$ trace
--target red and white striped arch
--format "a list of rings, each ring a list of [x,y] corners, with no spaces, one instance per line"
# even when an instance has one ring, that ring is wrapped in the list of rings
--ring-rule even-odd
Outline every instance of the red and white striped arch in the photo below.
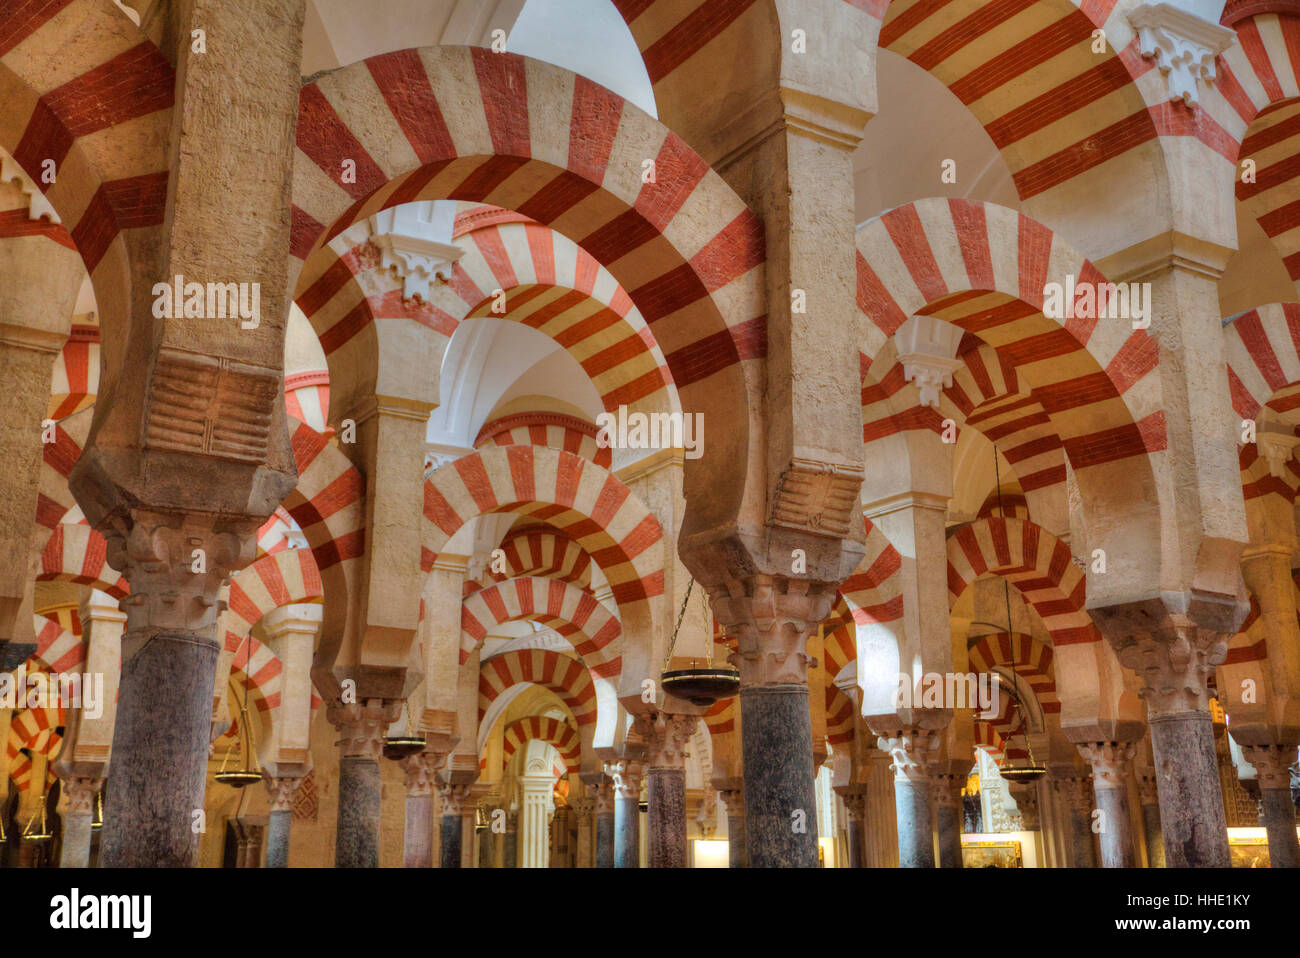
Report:
[[[474,591],[488,584],[521,577],[553,578],[567,582],[580,589],[587,590],[591,583],[592,563],[591,556],[569,537],[548,526],[540,524],[515,525],[506,535],[499,546],[505,557],[505,573],[492,572],[490,563],[478,583],[466,582],[467,589]]]
[[[1022,201],[1080,178],[1090,184],[1104,184],[1115,159],[1138,149],[1163,163],[1159,137],[1192,137],[1232,162],[1236,144],[1223,126],[1229,118],[1211,107],[1195,112],[1169,102],[1167,84],[1152,60],[1141,57],[1136,36],[1126,17],[1129,7],[1114,0],[882,0],[858,0],[854,3],[879,18],[878,46],[906,58],[934,75],[972,112],[1006,161]],[[1093,31],[1103,29],[1108,40],[1104,54],[1093,53]]]
[[[480,430],[474,442],[475,448],[488,444],[496,446],[523,445],[538,445],[563,450],[593,461],[602,468],[609,469],[612,463],[612,452],[609,447],[601,448],[597,442],[597,428],[593,424],[569,415],[547,412],[529,412],[509,415],[486,423]]]
[[[1267,407],[1282,422],[1294,427],[1300,397],[1300,302],[1266,305],[1234,317],[1223,329],[1224,350],[1233,409],[1245,420],[1255,420]],[[1273,476],[1268,462],[1255,443],[1243,443],[1239,450],[1243,495],[1251,515],[1255,501],[1273,492],[1288,503],[1294,502],[1300,483],[1300,466],[1293,455],[1285,465],[1280,476]]]
[[[664,537],[661,526],[645,505],[615,476],[598,466],[571,453],[538,446],[485,447],[440,467],[426,480],[422,540],[422,566],[427,572],[453,535],[474,516],[497,512],[514,512],[547,521],[581,546],[604,571],[623,619],[627,620],[626,608],[663,594],[663,567],[656,550],[650,549]]]
[[[1237,32],[1238,41],[1221,56],[1216,90],[1230,116],[1234,139],[1240,141],[1239,161],[1253,160],[1256,169],[1254,182],[1243,182],[1240,174],[1236,178],[1236,196],[1272,240],[1293,282],[1300,282],[1300,76],[1300,16],[1282,14],[1280,4],[1277,12],[1254,13],[1246,7],[1224,16]]]
[[[1101,637],[1086,610],[1086,577],[1074,563],[1068,545],[1032,522],[1018,519],[987,518],[957,528],[948,535],[948,578],[950,606],[955,603],[976,578],[986,574],[993,574],[1003,578],[1018,589],[1025,600],[1040,615],[1058,655],[1063,646],[1099,642]]]
[[[839,593],[847,604],[856,627],[869,626],[880,624],[900,628],[904,610],[900,579],[897,574],[901,568],[902,561],[899,553],[879,530],[868,520],[863,518],[866,534],[866,551],[855,572],[839,586]]]
[[[28,669],[36,668],[46,670],[53,674],[76,671],[84,659],[84,646],[80,638],[62,625],[43,616],[33,616],[37,650],[28,659]]]
[[[926,199],[884,213],[858,229],[858,305],[866,320],[865,355],[878,356],[893,333],[913,314],[928,314],[945,319],[989,344],[1015,371],[1020,387],[1045,410],[1075,469],[1126,459],[1165,448],[1166,438],[1157,371],[1158,348],[1153,338],[1126,319],[1048,319],[1042,312],[1047,282],[1104,283],[1106,278],[1088,261],[1042,225],[1014,211],[996,205],[965,200]]]
[[[329,370],[307,370],[288,374],[285,378],[285,391],[286,407],[290,416],[307,424],[318,432],[324,433],[327,429],[329,406]]]
[[[494,584],[467,597],[462,604],[462,633],[460,659],[462,665],[482,643],[492,627],[511,621],[528,620],[545,624],[572,642],[579,657],[595,676],[605,678],[617,676],[621,670],[620,643],[622,629],[617,616],[587,592],[561,580],[527,577]]]
[[[168,154],[175,80],[173,67],[154,44],[114,5],[64,0],[2,0],[0,8],[0,98],[7,105],[0,113],[0,143],[47,195],[66,227],[66,244],[79,250],[94,283],[102,327],[115,331],[113,342],[124,342],[129,319],[129,254],[123,231],[158,226],[163,222],[167,189]],[[44,183],[42,165],[47,159],[55,161],[56,182]]]
[[[504,762],[508,763],[517,750],[534,740],[539,740],[551,745],[560,753],[567,774],[578,774],[581,764],[581,744],[577,730],[569,722],[546,716],[527,716],[510,724],[504,731]]]
[[[996,715],[991,718],[982,718],[978,711],[974,718],[974,746],[986,748],[994,762],[1000,766],[1009,758],[1013,761],[1026,760],[1028,756],[1023,744],[1025,740],[1019,736],[1025,721],[1023,711],[1015,707],[1012,697],[1004,691],[998,698]]]
[[[1044,713],[1058,714],[1061,708],[1056,689],[1052,650],[1025,633],[988,633],[968,641],[968,662],[970,671],[978,673],[991,673],[995,667],[1013,668],[1016,675],[1025,679],[1034,692]]]
[[[98,325],[73,323],[68,339],[55,361],[51,381],[51,394],[48,417],[60,421],[92,405],[98,392],[100,371],[100,342]]]
[[[479,695],[479,725],[495,700],[504,693],[518,685],[535,684],[553,691],[569,710],[579,730],[593,730],[597,720],[597,694],[590,672],[579,660],[552,650],[525,649],[511,651],[484,661],[480,668]]]
[[[79,457],[89,429],[92,414],[88,409],[65,419],[54,427],[55,442],[43,443],[36,517],[37,524],[52,530],[61,522],[79,523],[85,521],[80,509],[68,487],[67,478]]]
[[[593,82],[541,62],[475,48],[442,47],[387,53],[344,68],[304,86],[300,98],[293,200],[293,254],[300,259],[363,217],[401,203],[431,199],[456,199],[513,209],[570,237],[614,274],[653,331],[679,390],[710,380],[709,393],[722,389],[732,403],[744,408],[741,379],[717,380],[718,373],[764,354],[762,268],[764,249],[762,224],[715,172],[665,127]],[[655,160],[654,182],[642,183],[643,159]],[[341,183],[345,158],[355,162],[355,182]],[[305,272],[299,290],[317,278]]]
[[[129,585],[121,575],[107,563],[107,544],[103,537],[88,525],[82,524],[59,523],[53,530],[42,552],[41,569],[37,576],[37,581],[55,581],[72,582],[98,589],[118,599],[125,597],[129,592]]]

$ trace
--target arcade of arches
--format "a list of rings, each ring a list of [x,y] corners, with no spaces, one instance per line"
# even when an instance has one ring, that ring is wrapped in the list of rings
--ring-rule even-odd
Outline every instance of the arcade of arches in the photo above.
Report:
[[[825,867],[1174,867],[1299,864],[1300,591],[1300,6],[1289,0],[201,0],[0,0],[0,553],[0,859],[6,866]],[[660,683],[677,669],[717,672],[711,693]]]

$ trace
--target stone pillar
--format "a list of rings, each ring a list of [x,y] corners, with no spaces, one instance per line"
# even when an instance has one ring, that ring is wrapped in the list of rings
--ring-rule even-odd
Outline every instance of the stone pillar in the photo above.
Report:
[[[1079,774],[1062,773],[1058,774],[1054,772],[1052,776],[1052,784],[1069,809],[1071,848],[1071,866],[1078,868],[1095,868],[1097,863],[1091,829],[1093,800],[1092,790],[1087,777]]]
[[[685,868],[687,859],[686,840],[687,833],[685,788],[684,747],[694,730],[698,720],[696,716],[658,712],[648,715],[638,716],[634,726],[647,745],[646,770],[648,807],[647,824],[647,865],[652,868]]]
[[[826,617],[835,592],[811,582],[761,574],[709,592],[715,616],[737,640],[738,652],[729,657],[740,671],[741,741],[748,856],[751,867],[818,867],[819,857],[815,825],[798,830],[791,827],[800,811],[805,823],[816,822],[816,808],[806,649],[807,636]]]
[[[503,836],[503,868],[513,869],[518,867],[518,825],[519,815],[517,811],[511,810],[507,812],[506,830]]]
[[[899,844],[898,837],[894,775],[890,768],[891,760],[888,754],[875,747],[868,750],[867,769],[867,782],[864,797],[864,867],[879,868],[895,868],[899,866],[898,853]]]
[[[363,705],[355,704],[347,705],[329,704],[326,717],[341,735],[337,744],[340,750],[335,868],[378,868],[381,795],[379,762],[385,732],[400,713],[400,702],[386,702],[380,699],[367,699]]]
[[[1077,745],[1079,752],[1091,767],[1096,805],[1100,815],[1098,836],[1101,852],[1101,865],[1105,868],[1131,868],[1137,865],[1131,832],[1128,781],[1136,749],[1134,744],[1125,742],[1096,742]]]
[[[1178,622],[1151,631],[1137,632],[1123,619],[1116,621],[1101,620],[1122,664],[1142,676],[1157,784],[1167,867],[1229,867],[1230,858],[1207,683],[1211,670],[1225,658],[1229,633]]]
[[[905,868],[934,867],[934,850],[932,833],[928,760],[931,752],[938,747],[939,735],[935,731],[911,728],[898,728],[880,736],[877,746],[891,756],[894,775],[895,804],[898,834],[899,866]]]
[[[589,794],[574,802],[576,829],[575,868],[590,868],[594,866],[593,825],[595,798]]]
[[[88,868],[90,858],[93,814],[95,797],[103,785],[103,779],[76,778],[63,780],[63,789],[68,801],[63,823],[62,843],[60,868]]]
[[[263,779],[269,793],[270,803],[267,831],[267,844],[265,868],[288,868],[293,797],[302,781],[302,777],[284,777],[274,778],[265,775]]]
[[[612,782],[602,782],[592,787],[595,804],[595,868],[614,868],[615,832],[614,788]]]
[[[640,859],[639,807],[642,773],[640,762],[622,761],[609,766],[613,777],[615,798],[614,809],[615,836],[614,843],[614,868],[638,868]]]
[[[463,784],[452,784],[440,783],[438,787],[441,804],[441,821],[440,868],[462,868],[463,848],[463,823],[462,819],[464,807],[470,797],[470,786]]]
[[[1270,857],[1270,868],[1289,868],[1300,867],[1300,844],[1297,840],[1295,806],[1291,798],[1289,768],[1297,760],[1297,747],[1293,745],[1242,745],[1241,750],[1244,758],[1255,768],[1260,792],[1260,819],[1266,830]]]
[[[554,779],[549,774],[521,775],[520,780],[523,790],[523,800],[519,868],[544,868],[548,866],[549,848],[549,817]]]
[[[746,821],[743,788],[729,788],[720,791],[720,795],[725,803],[728,819],[729,868],[748,868],[748,859],[746,841]]]
[[[485,809],[488,821],[488,827],[478,832],[479,840],[478,868],[498,868],[497,859],[499,845],[498,832],[493,829],[492,824],[498,808],[489,805]]]
[[[1144,842],[1147,855],[1147,863],[1150,868],[1165,868],[1165,858],[1158,800],[1156,775],[1153,769],[1144,767],[1138,769],[1137,778],[1142,813]]]
[[[1008,783],[1008,788],[1020,812],[1023,829],[1030,832],[1039,831],[1041,826],[1037,782],[1024,782],[1022,783]]]
[[[937,772],[931,776],[931,786],[936,812],[940,867],[947,868],[962,868],[962,824],[961,791],[966,784],[967,776],[961,773]]]
[[[405,776],[405,788],[406,794],[404,824],[403,866],[409,868],[431,868],[433,864],[433,796],[436,772],[446,760],[446,756],[426,751],[406,757],[401,763]]]

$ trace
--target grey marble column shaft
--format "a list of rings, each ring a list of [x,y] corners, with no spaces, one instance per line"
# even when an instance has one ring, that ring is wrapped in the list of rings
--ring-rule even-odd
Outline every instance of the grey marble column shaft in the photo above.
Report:
[[[1149,723],[1154,763],[1158,778],[1158,792],[1166,867],[1230,867],[1225,814],[1219,780],[1212,722],[1209,712],[1197,711],[1149,716]]]
[[[431,792],[426,791],[418,794],[408,794],[406,798],[405,811],[403,857],[403,866],[409,868],[432,868],[433,822],[433,796]]]
[[[88,868],[90,858],[92,831],[92,813],[88,811],[74,813],[70,811],[64,816],[60,862],[60,868]]]
[[[647,772],[648,797],[647,838],[647,863],[650,868],[685,868],[686,861],[685,770],[678,768],[649,768]]]
[[[461,814],[457,811],[454,815],[444,813],[441,817],[441,843],[440,868],[462,868],[462,831],[463,827]]]
[[[929,792],[929,783],[922,778],[902,779],[896,777],[894,782],[899,850],[899,866],[905,868],[931,868],[935,866]]]
[[[615,844],[615,814],[612,810],[607,812],[599,812],[595,814],[596,824],[596,843],[595,868],[615,868],[614,854]]]
[[[614,818],[615,822],[614,868],[639,868],[639,801],[636,797],[626,798],[620,796],[615,798]]]
[[[1136,866],[1135,851],[1132,839],[1127,788],[1096,788],[1095,793],[1098,809],[1101,813],[1098,839],[1101,855],[1101,867],[1106,868],[1130,868]]]
[[[1300,844],[1297,839],[1295,807],[1289,788],[1260,788],[1260,819],[1266,830],[1270,855],[1270,868],[1300,868]]]
[[[963,868],[961,837],[962,833],[962,817],[960,808],[951,804],[938,804],[936,812],[936,821],[938,837],[940,868]]]
[[[345,756],[340,759],[339,778],[338,828],[336,836],[336,868],[378,868],[379,833],[381,806],[381,782],[379,765],[377,759],[361,756]]]
[[[749,866],[746,837],[746,817],[743,811],[733,812],[729,808],[728,815],[729,868],[745,868]]]
[[[288,867],[292,810],[271,810],[268,817],[267,836],[267,846],[265,868],[283,868]]]
[[[739,695],[741,713],[746,844],[749,866],[756,868],[787,867],[818,868],[817,819],[808,692],[807,685],[785,684],[744,687]]]
[[[850,817],[848,821],[847,834],[848,856],[848,868],[864,868],[864,853],[865,847],[864,824],[860,818]]]
[[[100,862],[104,868],[191,867],[197,863],[199,834],[194,831],[195,812],[203,809],[218,642],[213,638],[185,632],[157,632],[122,665],[114,735],[112,774],[108,782]]]
[[[1072,854],[1072,868],[1097,868],[1096,853],[1091,828],[1091,815],[1087,810],[1072,806],[1069,810]]]
[[[1160,820],[1159,804],[1154,802],[1142,804],[1142,814],[1144,834],[1144,839],[1147,855],[1148,868],[1165,868],[1164,846]]]

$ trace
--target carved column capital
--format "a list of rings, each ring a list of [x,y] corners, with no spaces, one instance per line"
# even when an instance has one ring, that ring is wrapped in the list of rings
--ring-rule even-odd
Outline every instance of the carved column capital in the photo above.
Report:
[[[1093,806],[1093,795],[1089,776],[1076,773],[1059,773],[1053,772],[1050,777],[1051,784],[1056,793],[1064,800],[1072,811],[1086,815],[1090,813]]]
[[[461,816],[469,805],[471,797],[471,785],[440,783],[437,786],[442,807],[442,816]]]
[[[606,764],[606,770],[613,780],[613,787],[617,798],[624,799],[638,799],[640,795],[642,777],[644,773],[642,763],[628,760],[622,760]]]
[[[1136,771],[1136,778],[1138,787],[1140,804],[1145,806],[1158,804],[1158,796],[1157,779],[1154,769],[1147,767],[1138,767]]]
[[[1112,643],[1121,664],[1135,671],[1142,678],[1144,686],[1140,693],[1147,705],[1149,719],[1188,712],[1207,711],[1209,707],[1208,677],[1226,656],[1229,634],[1189,624],[1181,624],[1158,632],[1135,633]]]
[[[336,744],[341,748],[340,757],[345,758],[366,758],[377,762],[381,755],[386,729],[400,716],[401,702],[378,699],[369,699],[362,703],[346,704],[332,703],[327,706],[327,719],[339,732],[340,738]]]
[[[697,716],[660,712],[637,715],[634,721],[634,731],[646,744],[646,758],[644,764],[646,768],[683,768],[687,754],[684,750],[699,721]]]
[[[605,781],[598,784],[587,786],[595,803],[595,813],[600,814],[613,813],[614,786],[613,782]]]
[[[1007,783],[1010,793],[1015,802],[1020,814],[1023,826],[1026,831],[1037,831],[1040,825],[1037,783],[1022,782],[1020,783]]]
[[[404,758],[400,763],[404,773],[404,784],[408,797],[430,796],[437,785],[435,774],[446,764],[449,753],[426,750]]]
[[[160,632],[204,633],[213,630],[218,614],[218,593],[223,582],[256,558],[257,519],[228,520],[200,514],[187,514],[136,509],[111,513],[98,527],[107,542],[106,558],[130,583],[130,594],[119,603],[128,618],[123,640],[123,660],[129,659],[150,635]]]
[[[1241,749],[1243,756],[1254,768],[1256,772],[1259,789],[1290,789],[1291,776],[1290,769],[1297,761],[1297,747],[1293,745],[1269,745],[1242,745]]]
[[[807,684],[807,670],[812,661],[806,653],[806,638],[827,615],[835,595],[834,587],[826,584],[762,574],[709,589],[710,602],[716,618],[737,640],[738,651],[728,658],[740,671],[741,684],[745,687],[790,684]]]
[[[724,802],[729,816],[743,817],[745,812],[743,788],[727,788],[718,790],[718,794]]]
[[[1092,769],[1094,786],[1099,789],[1125,789],[1136,751],[1136,744],[1125,742],[1091,742],[1077,744],[1077,749]]]
[[[303,781],[302,777],[274,777],[264,774],[263,781],[267,788],[270,800],[270,812],[291,811],[295,793]]]
[[[577,799],[573,802],[573,806],[577,822],[582,826],[589,826],[592,822],[593,815],[595,808],[595,799],[591,796],[584,796]]]
[[[894,728],[890,729],[873,729],[879,736],[877,742],[878,748],[889,755],[896,783],[923,784],[929,781],[929,762],[931,755],[938,747],[940,733],[934,730],[914,728]]]
[[[935,771],[931,776],[931,780],[934,787],[931,793],[933,800],[938,807],[961,808],[960,792],[967,782],[967,775]]]
[[[84,777],[73,777],[63,779],[62,786],[68,801],[68,815],[90,815],[93,811],[94,798],[104,784],[104,778]]]

